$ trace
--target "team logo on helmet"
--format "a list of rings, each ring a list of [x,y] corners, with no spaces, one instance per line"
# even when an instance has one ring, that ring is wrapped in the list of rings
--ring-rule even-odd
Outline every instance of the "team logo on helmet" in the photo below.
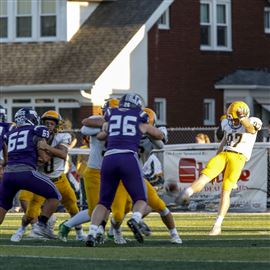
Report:
[[[1,106],[0,107],[0,122],[6,122],[7,118],[6,110]]]
[[[144,109],[143,111],[147,114],[149,119],[148,123],[153,126],[157,125],[156,124],[157,119],[156,114],[152,109],[148,108],[144,108]]]
[[[140,97],[136,94],[126,94],[120,99],[119,106],[119,107],[124,108],[141,108],[142,106],[142,102]]]
[[[17,126],[32,125],[38,125],[40,120],[40,119],[36,111],[30,108],[22,108],[16,112],[14,119]]]

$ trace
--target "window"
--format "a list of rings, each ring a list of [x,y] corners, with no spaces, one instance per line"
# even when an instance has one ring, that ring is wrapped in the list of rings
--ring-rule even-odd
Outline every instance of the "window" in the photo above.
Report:
[[[42,37],[52,36],[56,36],[56,1],[54,0],[43,0],[41,4],[41,8],[40,25],[40,32]]]
[[[169,12],[169,7],[162,15],[159,19],[158,24],[158,28],[161,29],[170,29],[170,25]]]
[[[166,125],[166,99],[164,98],[155,98],[154,101],[154,111],[156,112],[157,120],[157,124],[160,125]]]
[[[204,125],[215,125],[215,100],[213,99],[204,99],[203,106],[204,106],[203,111],[203,117]]]
[[[270,7],[265,7],[264,14],[264,25],[265,33],[270,33]]]
[[[43,41],[66,40],[66,1],[60,0],[0,0],[0,38],[2,42],[22,42]]]
[[[21,1],[17,1],[16,4],[16,37],[31,37],[32,35],[32,4],[31,0],[25,0]]]
[[[201,0],[200,5],[200,30],[201,50],[231,50],[231,0]]]
[[[7,0],[0,0],[0,39],[9,37],[8,36],[8,17],[7,4]]]

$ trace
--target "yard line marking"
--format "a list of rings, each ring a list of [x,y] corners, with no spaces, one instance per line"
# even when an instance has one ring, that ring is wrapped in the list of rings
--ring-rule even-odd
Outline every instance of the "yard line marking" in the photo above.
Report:
[[[137,261],[137,259],[126,259],[120,258],[114,259],[94,258],[89,258],[73,257],[69,256],[65,257],[61,256],[62,257],[52,256],[43,256],[23,255],[0,255],[1,258],[22,258],[37,259],[35,258],[42,259],[54,259],[69,260],[90,261],[108,261],[112,262],[117,261]],[[242,261],[236,260],[205,260],[201,261],[197,260],[184,260],[178,259],[174,260],[154,259],[147,260],[143,259],[140,259],[140,261],[149,262],[166,262],[164,261],[173,262],[183,262],[187,263],[191,262],[202,263],[241,263],[239,264],[246,263],[265,264],[269,264],[270,266],[270,261],[250,261],[240,260]]]

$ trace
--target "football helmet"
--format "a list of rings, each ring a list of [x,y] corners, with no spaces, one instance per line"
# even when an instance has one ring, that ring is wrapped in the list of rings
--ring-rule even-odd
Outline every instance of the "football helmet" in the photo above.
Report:
[[[149,124],[153,126],[157,125],[156,124],[157,119],[156,114],[152,109],[146,107],[146,108],[143,109],[144,112],[148,115],[149,119],[148,125]]]
[[[110,98],[112,99],[107,100],[103,106],[102,109],[102,113],[104,114],[108,108],[117,108],[119,105],[119,100],[115,98]]]
[[[121,108],[140,108],[141,110],[142,105],[142,101],[138,94],[126,94],[120,99],[119,106]]]
[[[0,105],[0,122],[6,122],[7,118],[6,110]]]
[[[40,119],[36,111],[30,108],[29,108],[25,107],[27,108],[22,108],[17,111],[14,117],[14,120],[17,126],[32,125],[39,125]]]
[[[63,123],[64,123],[62,118],[60,114],[57,112],[53,110],[50,110],[46,112],[41,116],[41,122],[44,126],[46,120],[51,120],[55,122],[56,123],[55,132],[57,132],[63,128]]]
[[[245,102],[241,101],[236,101],[231,103],[227,110],[227,118],[232,119],[238,119],[239,117],[237,113],[241,112],[245,117],[249,117],[250,113],[250,110],[248,106]]]

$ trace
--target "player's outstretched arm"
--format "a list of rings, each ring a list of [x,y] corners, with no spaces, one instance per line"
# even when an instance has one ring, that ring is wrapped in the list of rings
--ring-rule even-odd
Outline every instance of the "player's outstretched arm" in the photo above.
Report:
[[[101,116],[97,116],[99,117],[94,117],[86,118],[82,120],[82,125],[88,127],[102,127],[102,126],[105,121],[105,119]]]
[[[143,123],[145,124],[140,124],[140,129],[143,134],[146,134],[152,137],[153,139],[158,140],[162,140],[164,137],[164,135],[162,131],[155,127],[148,124]]]

